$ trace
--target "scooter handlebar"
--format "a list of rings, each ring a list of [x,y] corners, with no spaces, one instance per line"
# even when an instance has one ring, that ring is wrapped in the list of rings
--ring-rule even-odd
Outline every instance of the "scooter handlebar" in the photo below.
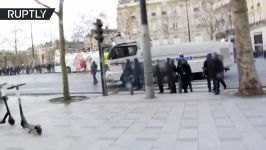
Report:
[[[4,84],[0,84],[0,86],[3,86],[7,84],[8,83],[2,83]]]
[[[7,89],[11,89],[16,88],[27,84],[25,83],[21,83],[23,84],[13,85],[12,86],[7,88]]]

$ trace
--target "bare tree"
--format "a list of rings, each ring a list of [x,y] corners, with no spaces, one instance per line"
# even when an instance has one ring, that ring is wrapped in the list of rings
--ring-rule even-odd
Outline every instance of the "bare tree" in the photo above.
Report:
[[[80,21],[76,24],[74,30],[73,28],[72,40],[77,40],[75,41],[83,40],[87,37],[90,38],[90,49],[93,49],[93,42],[92,44],[93,36],[94,36],[93,29],[95,28],[93,24],[97,18],[102,18],[100,19],[106,20],[107,16],[104,12],[100,12],[99,15],[94,17],[85,15],[84,14],[80,16]]]
[[[210,39],[210,40],[214,40],[215,36],[215,32],[216,33],[220,26],[220,24],[218,16],[215,12],[215,8],[212,6],[214,6],[215,0],[201,0],[201,4],[202,8],[201,14],[199,16],[200,21],[200,25],[205,28],[208,35]]]
[[[254,62],[254,59],[252,53],[252,46],[250,34],[250,29],[247,11],[248,11],[247,4],[246,0],[231,0],[231,4],[233,8],[233,14],[235,30],[236,38],[237,60],[239,76],[239,85],[238,94],[246,96],[251,95],[259,95],[263,94],[262,84],[261,83],[258,77]]]
[[[70,97],[69,89],[68,78],[66,65],[65,60],[65,42],[64,33],[63,16],[63,6],[64,0],[59,0],[59,10],[53,12],[58,16],[59,22],[59,26],[60,44],[60,58],[62,74],[63,84],[63,92],[64,100],[71,100],[71,95]],[[43,3],[38,0],[35,0],[37,3],[47,8],[51,8],[49,6]]]

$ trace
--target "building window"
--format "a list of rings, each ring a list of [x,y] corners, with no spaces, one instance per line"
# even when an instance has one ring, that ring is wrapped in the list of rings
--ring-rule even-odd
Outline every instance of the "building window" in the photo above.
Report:
[[[197,7],[195,7],[194,10],[194,12],[199,12],[199,8]]]
[[[166,11],[162,11],[162,15],[166,15]]]
[[[254,9],[254,5],[252,5],[251,8],[252,11]]]
[[[176,7],[172,7],[172,9],[171,9],[173,14],[176,14],[177,12]]]
[[[173,29],[178,29],[178,24],[179,23],[175,22],[173,24]]]
[[[153,11],[152,16],[156,16],[156,12],[155,14]]]

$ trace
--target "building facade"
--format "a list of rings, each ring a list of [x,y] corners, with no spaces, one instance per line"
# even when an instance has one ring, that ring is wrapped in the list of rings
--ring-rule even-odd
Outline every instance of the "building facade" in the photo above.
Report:
[[[147,12],[151,41],[153,45],[160,45],[175,44],[189,41],[189,29],[192,42],[197,42],[213,40],[229,39],[234,36],[233,14],[232,9],[230,4],[230,0],[156,0],[147,0]],[[118,31],[121,32],[122,36],[130,40],[139,40],[141,30],[140,17],[139,0],[121,0],[117,8],[117,19]],[[253,49],[260,52],[266,49],[266,0],[247,0],[249,20],[251,32],[250,33],[252,41]]]
[[[153,45],[158,45],[177,44],[183,42],[190,42],[188,41],[196,42],[207,41],[211,38],[208,36],[204,26],[202,26],[202,22],[200,18],[202,12],[201,7],[201,0],[167,0],[169,1],[161,0],[147,0],[147,12],[151,41]],[[121,32],[122,37],[124,37],[130,40],[138,40],[140,36],[141,28],[140,16],[140,12],[138,0],[121,0],[118,6],[117,11],[117,19],[118,31]]]
[[[247,0],[248,13],[250,28],[250,33],[252,44],[253,50],[254,50],[260,54],[264,51],[266,51],[266,1],[264,0]],[[230,4],[230,0],[216,0],[216,2],[214,6],[217,12],[220,16],[220,22],[223,22],[224,26],[224,27],[217,35],[217,39],[223,38],[227,39],[226,38],[234,35],[233,14],[232,9]]]
[[[117,29],[108,29],[107,27],[103,30],[103,34],[104,38],[102,45],[105,46],[107,46],[112,45],[114,37],[118,34]],[[94,34],[89,34],[85,37],[84,44],[87,50],[88,49],[94,51],[98,50],[98,42],[95,38],[96,35]]]

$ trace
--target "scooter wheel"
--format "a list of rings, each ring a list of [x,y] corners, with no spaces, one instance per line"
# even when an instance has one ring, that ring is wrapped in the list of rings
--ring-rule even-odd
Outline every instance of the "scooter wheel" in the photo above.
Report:
[[[10,125],[14,125],[15,123],[15,121],[13,117],[9,117],[8,120],[8,121]]]
[[[42,134],[42,130],[41,126],[36,126],[35,129],[36,127],[36,131],[40,136]]]

